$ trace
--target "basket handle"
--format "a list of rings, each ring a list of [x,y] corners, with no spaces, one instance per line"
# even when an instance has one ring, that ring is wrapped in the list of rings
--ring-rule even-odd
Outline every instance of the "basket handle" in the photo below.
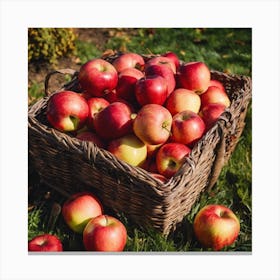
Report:
[[[64,69],[62,69],[51,71],[53,72],[48,73],[45,79],[45,95],[47,96],[51,95],[51,93],[49,87],[49,82],[51,77],[57,74],[66,75],[71,75],[72,77],[72,79],[76,76],[78,72],[75,70],[68,68]],[[65,86],[66,85],[62,86],[65,87]]]

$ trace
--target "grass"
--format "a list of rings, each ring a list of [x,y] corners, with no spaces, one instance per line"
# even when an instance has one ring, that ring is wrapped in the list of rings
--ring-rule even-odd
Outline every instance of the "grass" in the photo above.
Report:
[[[199,209],[208,204],[224,204],[233,210],[240,220],[241,228],[238,238],[234,244],[223,249],[223,251],[243,251],[250,252],[252,248],[252,137],[252,107],[250,106],[247,114],[245,129],[231,158],[228,163],[223,169],[217,182],[210,192],[204,192],[175,232],[166,238],[152,229],[145,231],[134,226],[132,222],[128,220],[123,213],[118,213],[118,218],[126,225],[128,232],[128,239],[125,249],[126,251],[143,252],[158,251],[162,252],[207,251],[197,242],[192,229],[193,220]],[[98,48],[91,43],[80,41],[76,42],[77,53],[80,63],[101,55],[105,50],[109,49],[142,53],[162,53],[168,51],[173,51],[179,55],[180,59],[185,61],[198,60],[204,61],[211,69],[237,74],[251,76],[251,29],[198,28],[192,29],[150,29],[117,29],[108,31],[108,39],[102,48]],[[83,250],[81,236],[70,231],[65,224],[60,214],[52,210],[57,204],[62,205],[65,199],[46,186],[41,185],[35,170],[30,165],[29,170],[29,203],[32,208],[28,212],[28,240],[36,235],[45,232],[57,234],[62,240],[65,250],[78,251]],[[29,88],[29,99],[32,103],[42,96],[43,86],[39,83],[32,83]]]

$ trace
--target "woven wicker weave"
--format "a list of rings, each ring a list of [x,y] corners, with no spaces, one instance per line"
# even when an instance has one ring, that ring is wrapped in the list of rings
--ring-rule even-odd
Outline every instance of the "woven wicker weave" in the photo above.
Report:
[[[32,161],[43,182],[66,196],[79,191],[90,190],[97,195],[105,206],[116,212],[122,212],[135,223],[146,228],[153,227],[166,235],[175,229],[177,225],[189,211],[202,192],[214,185],[220,173],[222,167],[226,164],[234,149],[243,130],[247,108],[251,98],[251,78],[243,76],[230,75],[212,70],[212,78],[222,81],[231,100],[231,106],[222,115],[218,121],[193,148],[191,153],[179,171],[168,182],[163,183],[141,168],[131,166],[119,160],[106,150],[98,148],[94,143],[78,140],[70,135],[51,128],[46,119],[46,108],[49,96],[43,98],[29,108],[28,121],[29,160]],[[62,88],[64,89],[79,91],[76,73],[72,70],[57,70],[56,73],[66,73],[74,74],[72,81]],[[54,74],[52,73],[46,77],[46,91],[48,88],[49,78]]]

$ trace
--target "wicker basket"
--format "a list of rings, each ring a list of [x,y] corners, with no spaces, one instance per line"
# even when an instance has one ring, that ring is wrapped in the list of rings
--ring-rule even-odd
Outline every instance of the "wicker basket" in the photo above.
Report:
[[[106,150],[98,148],[94,143],[79,140],[67,134],[50,127],[46,118],[46,108],[49,96],[43,98],[29,108],[28,119],[28,133],[29,159],[35,167],[43,182],[66,196],[79,191],[90,190],[100,198],[104,206],[115,212],[122,212],[133,222],[145,228],[153,227],[166,235],[175,229],[177,225],[189,211],[202,192],[212,187],[217,180],[221,170],[228,160],[232,153],[244,128],[244,121],[251,96],[251,78],[243,76],[231,75],[211,70],[212,78],[222,81],[231,100],[231,106],[225,111],[217,122],[194,147],[190,155],[177,173],[168,182],[163,183],[141,168],[133,167],[118,159]],[[55,73],[73,74],[73,79],[61,89],[80,91],[77,79],[77,72],[67,69],[55,71]],[[49,79],[54,73],[50,73],[46,78],[46,93],[49,88]]]

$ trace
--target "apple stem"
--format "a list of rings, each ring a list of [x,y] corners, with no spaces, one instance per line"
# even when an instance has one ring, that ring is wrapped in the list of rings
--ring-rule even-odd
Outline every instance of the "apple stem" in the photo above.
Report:
[[[170,135],[171,135],[171,130],[168,129],[169,123],[170,122],[163,122],[162,127],[163,129],[167,130]]]

